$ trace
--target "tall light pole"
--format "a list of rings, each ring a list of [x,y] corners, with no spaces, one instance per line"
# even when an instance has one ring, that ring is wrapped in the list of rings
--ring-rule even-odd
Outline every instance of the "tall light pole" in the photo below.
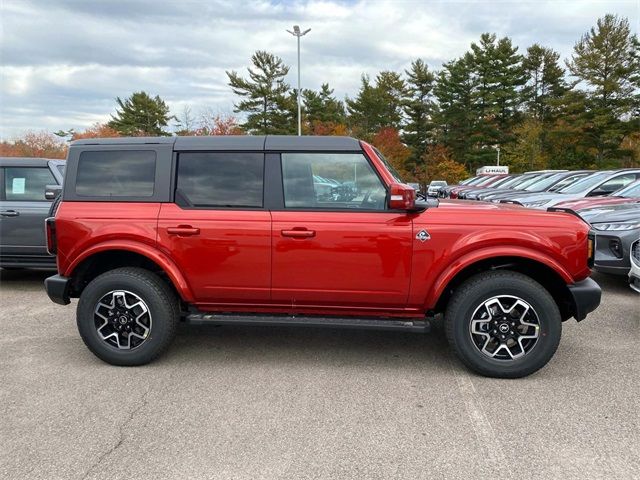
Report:
[[[500,146],[498,143],[497,145],[494,145],[491,147],[497,150],[497,166],[500,166]]]
[[[302,135],[301,134],[301,84],[300,61],[300,38],[308,33],[312,29],[308,29],[301,33],[300,27],[297,25],[293,25],[293,31],[286,30],[287,32],[298,38],[297,39],[297,46],[298,74],[297,102],[298,118],[298,136]]]

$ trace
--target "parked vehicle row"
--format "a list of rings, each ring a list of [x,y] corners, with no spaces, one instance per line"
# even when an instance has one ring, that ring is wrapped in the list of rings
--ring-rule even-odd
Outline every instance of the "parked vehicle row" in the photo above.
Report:
[[[495,175],[491,178],[472,179],[450,188],[449,197],[467,200],[478,200],[496,203],[509,203],[540,210],[558,210],[569,211],[578,215],[590,224],[596,234],[596,247],[594,269],[607,273],[627,275],[632,267],[632,244],[640,238],[640,169],[622,169],[606,171],[542,171],[508,175]]]

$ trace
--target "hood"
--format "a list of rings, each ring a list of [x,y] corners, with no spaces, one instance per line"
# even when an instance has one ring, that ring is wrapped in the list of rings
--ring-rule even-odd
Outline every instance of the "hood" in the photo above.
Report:
[[[636,221],[640,222],[640,203],[624,203],[626,204],[608,205],[603,205],[581,210],[580,215],[583,219],[591,224],[599,223],[631,222]]]
[[[541,193],[532,193],[524,195],[511,197],[508,200],[517,202],[530,208],[542,209],[546,209],[549,207],[554,206],[558,203],[579,198],[578,196],[552,192],[543,192]]]
[[[455,200],[441,200],[437,207],[427,209],[419,214],[415,219],[415,224],[427,226],[446,225],[460,228],[464,225],[471,225],[487,232],[493,226],[516,229],[514,231],[523,231],[523,227],[536,233],[542,226],[545,230],[556,229],[563,231],[575,231],[588,228],[588,223],[573,214],[562,212],[548,212],[544,210],[527,209],[515,204],[500,204],[484,202],[474,202]]]
[[[511,204],[497,204],[481,202],[469,202],[464,200],[446,199],[440,199],[438,209],[449,209],[475,211],[484,211],[507,210],[515,210],[522,211],[522,206]]]
[[[616,197],[587,197],[579,200],[563,201],[556,204],[555,207],[567,208],[578,211],[595,207],[603,207],[621,204],[627,204],[640,203],[640,199],[636,198]]]

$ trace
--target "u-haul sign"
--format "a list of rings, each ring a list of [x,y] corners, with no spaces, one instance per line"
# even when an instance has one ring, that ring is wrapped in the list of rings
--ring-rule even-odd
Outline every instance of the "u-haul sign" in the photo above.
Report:
[[[476,175],[499,174],[508,174],[509,172],[509,167],[507,166],[484,166],[476,170]]]

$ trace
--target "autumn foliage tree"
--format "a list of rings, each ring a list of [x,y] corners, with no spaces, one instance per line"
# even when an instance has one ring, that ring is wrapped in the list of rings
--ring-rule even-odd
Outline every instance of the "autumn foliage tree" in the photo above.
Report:
[[[71,138],[72,141],[75,140],[91,138],[112,138],[121,136],[119,132],[106,124],[96,123],[82,132],[77,132],[73,131]]]
[[[371,142],[385,157],[389,162],[398,172],[405,181],[410,181],[414,179],[414,173],[407,170],[406,165],[407,161],[411,156],[411,149],[406,146],[401,139],[398,130],[389,127],[382,129],[375,134],[371,140]]]
[[[208,114],[204,114],[201,119],[199,126],[192,134],[198,136],[221,135],[242,135],[245,133],[238,123],[236,117],[229,115],[222,115],[218,114],[214,115]]]
[[[422,158],[422,162],[424,167],[416,172],[416,177],[421,184],[426,184],[431,180],[444,180],[451,184],[468,177],[468,172],[464,165],[454,160],[450,149],[443,145],[435,144],[428,147]]]
[[[65,142],[54,134],[43,131],[29,131],[20,138],[10,141],[2,141],[0,144],[0,156],[13,157],[37,157],[57,159],[62,159],[66,158],[67,150],[67,146]]]

